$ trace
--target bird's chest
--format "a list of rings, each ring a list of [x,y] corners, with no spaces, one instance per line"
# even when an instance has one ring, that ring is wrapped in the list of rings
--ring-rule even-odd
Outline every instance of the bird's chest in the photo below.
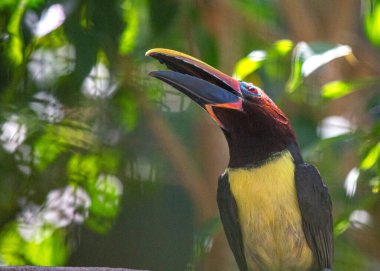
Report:
[[[236,201],[238,210],[239,220],[243,236],[244,250],[249,270],[307,270],[312,264],[313,260],[312,253],[305,240],[295,187],[294,178],[294,165],[290,155],[286,154],[281,157],[267,163],[259,168],[247,169],[230,169],[228,173],[231,191]]]

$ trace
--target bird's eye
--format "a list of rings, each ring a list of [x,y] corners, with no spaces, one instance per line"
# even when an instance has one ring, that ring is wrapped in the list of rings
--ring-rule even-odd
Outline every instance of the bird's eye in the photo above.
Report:
[[[240,84],[240,88],[242,92],[248,93],[253,96],[260,97],[261,95],[261,94],[260,90],[253,85],[254,84],[248,83],[241,81]]]
[[[248,89],[249,92],[255,96],[261,96],[261,94],[258,89],[253,86],[249,86]]]

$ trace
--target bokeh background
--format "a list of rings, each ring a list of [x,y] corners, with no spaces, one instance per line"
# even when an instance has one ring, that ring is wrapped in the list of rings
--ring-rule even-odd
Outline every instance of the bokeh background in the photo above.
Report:
[[[63,265],[125,267],[158,271],[201,270],[238,270],[223,234],[216,205],[217,178],[228,164],[228,152],[225,140],[217,125],[197,106],[171,88],[147,76],[149,71],[166,68],[143,55],[147,50],[156,47],[170,48],[190,54],[238,78],[250,81],[264,89],[291,119],[299,139],[305,159],[318,167],[329,188],[334,208],[335,244],[335,270],[380,270],[380,32],[380,1],[362,0],[86,0],[0,0],[0,265]]]

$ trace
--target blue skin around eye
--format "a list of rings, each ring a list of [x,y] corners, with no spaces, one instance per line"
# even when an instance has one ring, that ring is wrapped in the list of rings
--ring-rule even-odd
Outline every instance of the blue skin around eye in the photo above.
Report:
[[[241,81],[240,84],[240,89],[242,92],[242,93],[251,95],[252,96],[260,97],[261,95],[261,93],[260,92],[256,90],[256,92],[253,92],[248,89],[251,88],[255,88],[251,86],[246,83],[247,82]]]

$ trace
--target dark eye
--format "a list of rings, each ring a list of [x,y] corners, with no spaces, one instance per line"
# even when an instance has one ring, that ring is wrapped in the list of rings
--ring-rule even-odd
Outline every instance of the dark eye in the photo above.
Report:
[[[261,94],[260,90],[253,85],[254,84],[243,82],[245,81],[241,81],[240,84],[240,88],[243,94],[244,93],[248,93],[248,94],[253,96],[260,97],[261,95]]]

